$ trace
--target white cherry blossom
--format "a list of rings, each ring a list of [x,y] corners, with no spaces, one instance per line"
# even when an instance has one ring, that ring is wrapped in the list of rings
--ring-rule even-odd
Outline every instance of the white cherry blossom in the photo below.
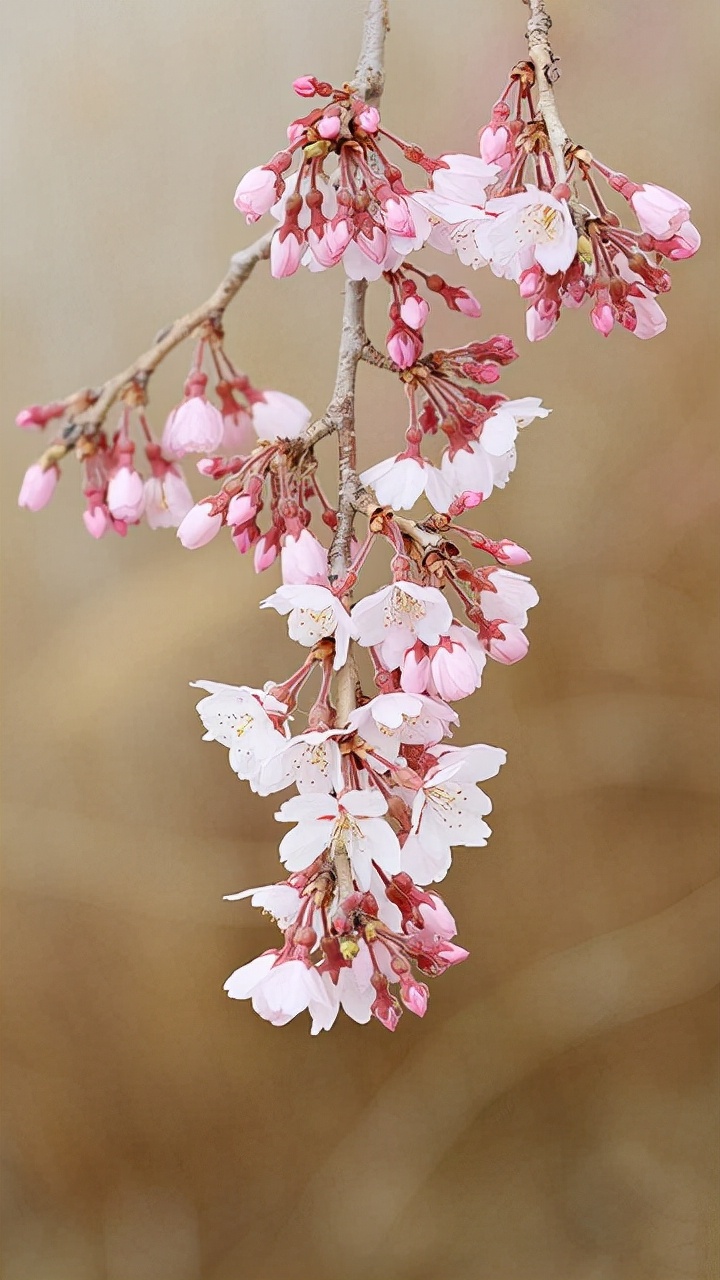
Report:
[[[400,870],[400,850],[397,836],[383,816],[387,811],[387,803],[379,790],[347,791],[339,797],[310,794],[298,795],[285,802],[275,816],[279,821],[296,822],[296,826],[284,836],[280,844],[280,858],[289,871],[304,870],[332,844],[344,849],[349,857],[354,877],[361,891],[367,890],[370,884],[373,859],[388,876]]]
[[[234,686],[208,681],[195,681],[193,686],[207,691],[208,695],[197,704],[197,710],[206,731],[203,740],[216,741],[228,748],[230,765],[240,778],[247,780],[254,787],[263,765],[286,741],[286,735],[278,730],[270,717],[269,712],[281,715],[287,710],[284,704],[265,691],[243,686]]]
[[[550,193],[529,184],[523,192],[489,200],[486,205],[487,213],[495,215],[494,220],[486,225],[486,244],[491,265],[496,274],[515,280],[536,261],[549,276],[568,269],[577,253],[578,238],[567,201],[558,199]]]
[[[349,727],[355,730],[371,748],[375,747],[384,758],[393,760],[397,758],[402,744],[435,744],[450,732],[450,725],[459,723],[457,714],[442,701],[420,694],[408,694],[401,691],[380,695],[354,711],[349,719]]]
[[[309,731],[286,740],[276,753],[265,761],[260,772],[256,788],[259,794],[267,795],[294,784],[301,794],[316,792],[329,793],[342,790],[341,752],[335,738],[342,733],[342,728],[322,731]]]
[[[320,585],[284,585],[260,604],[262,608],[273,608],[282,615],[288,615],[288,632],[291,638],[306,647],[311,647],[324,638],[334,637],[335,643],[334,668],[338,669],[345,664],[350,639],[356,636],[355,625],[343,604],[328,587]]]
[[[487,620],[502,620],[521,628],[527,625],[528,618],[527,611],[538,603],[539,595],[527,576],[501,568],[491,568],[487,575],[492,584],[492,588],[480,592],[480,606]]]
[[[403,869],[419,883],[429,883],[443,878],[451,863],[450,851],[453,846],[483,847],[491,833],[484,819],[492,807],[491,801],[475,784],[496,775],[506,758],[506,753],[500,749],[479,744],[471,747],[435,749],[439,764],[429,770],[415,796],[412,809],[413,830],[403,849]]]
[[[419,640],[427,644],[437,644],[441,635],[448,634],[452,621],[452,611],[443,594],[435,587],[424,587],[409,581],[400,581],[383,588],[358,602],[352,610],[352,618],[359,643],[364,646],[377,646],[386,665],[391,669],[397,667],[405,652]]]

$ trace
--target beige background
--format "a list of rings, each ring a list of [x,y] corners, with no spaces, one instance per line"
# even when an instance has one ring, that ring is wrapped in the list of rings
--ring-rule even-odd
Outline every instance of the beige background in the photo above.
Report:
[[[622,333],[601,342],[584,314],[567,314],[550,341],[529,349],[501,383],[510,395],[541,394],[556,412],[524,433],[518,472],[484,517],[486,531],[530,546],[543,603],[531,620],[532,653],[520,667],[490,670],[462,731],[509,748],[509,765],[493,786],[495,836],[488,851],[460,853],[446,888],[472,960],[436,984],[424,1025],[406,1016],[396,1034],[346,1023],[314,1042],[301,1022],[278,1032],[221,993],[226,973],[275,941],[270,923],[220,895],[268,879],[275,865],[272,807],[236,783],[221,750],[201,743],[190,678],[259,682],[288,672],[291,652],[280,623],[255,609],[275,578],[256,579],[225,538],[192,555],[161,531],[93,544],[81,526],[77,476],[69,465],[52,508],[34,517],[15,508],[16,487],[38,441],[10,430],[15,409],[111,374],[143,347],[161,324],[210,291],[231,251],[252,237],[230,202],[237,178],[277,148],[296,105],[288,84],[300,72],[342,81],[354,65],[362,5],[358,1],[28,0],[5,11],[5,836],[5,1280],[609,1280],[715,1277],[715,782],[716,367],[714,73],[718,10],[712,0],[557,0],[554,43],[563,60],[562,111],[572,134],[612,165],[686,194],[707,240],[703,257],[676,267],[666,335],[645,345]],[[471,149],[508,66],[524,52],[520,0],[395,0],[385,113],[396,129],[433,150]],[[342,283],[337,272],[267,285],[259,270],[231,315],[231,348],[255,379],[324,407],[331,384]],[[522,305],[510,286],[456,269],[451,278],[477,287],[487,310],[480,324],[442,318],[433,333],[440,344],[501,330],[522,337]],[[403,398],[381,372],[362,373],[363,463],[385,455],[403,431]],[[157,425],[180,392],[186,352],[159,375],[151,409]],[[373,303],[373,332],[383,338],[383,303]]]

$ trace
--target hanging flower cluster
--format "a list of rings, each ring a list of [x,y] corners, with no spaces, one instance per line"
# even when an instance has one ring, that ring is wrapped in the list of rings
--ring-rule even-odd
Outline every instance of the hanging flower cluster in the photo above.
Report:
[[[257,689],[198,682],[207,695],[197,706],[207,735],[227,747],[231,766],[260,795],[296,788],[297,794],[281,804],[275,817],[293,825],[278,849],[289,880],[242,893],[277,920],[285,942],[235,972],[225,986],[231,998],[250,998],[257,1012],[278,1026],[308,1008],[314,1032],[331,1026],[341,1008],[357,1022],[375,1017],[394,1030],[403,1008],[424,1015],[429,990],[422,978],[443,972],[468,954],[455,943],[455,922],[437,893],[428,889],[447,875],[453,846],[484,847],[491,801],[477,785],[497,774],[505,752],[490,746],[453,747],[446,742],[459,720],[453,705],[479,688],[487,657],[506,665],[525,657],[528,611],[538,602],[537,592],[526,577],[507,568],[528,562],[529,554],[510,539],[494,540],[458,522],[512,471],[517,427],[546,412],[537,400],[516,401],[482,392],[517,354],[508,338],[499,337],[458,350],[433,352],[402,380],[412,408],[406,455],[363,473],[356,503],[368,526],[343,576],[332,580],[327,548],[309,526],[317,520],[333,531],[338,517],[319,487],[301,440],[262,447],[241,464],[216,495],[198,504],[248,546],[257,538],[256,568],[264,568],[279,550],[282,583],[261,605],[287,617],[289,636],[309,652],[289,678]],[[368,553],[379,542],[389,549],[389,582],[352,602]],[[442,429],[450,442],[439,469],[421,456],[419,440]],[[353,710],[341,715],[338,682],[351,661]],[[414,505],[423,488],[435,509],[418,522],[398,514]],[[300,733],[291,732],[302,692],[308,722]],[[478,566],[459,549],[460,541],[492,561]],[[261,491],[268,513],[268,526],[260,532]]]
[[[247,252],[255,263],[268,254],[274,278],[343,266],[348,282],[335,396],[320,420],[289,394],[256,390],[225,354],[222,329],[223,285],[190,326],[177,321],[178,341],[192,333],[198,340],[183,396],[156,440],[146,417],[148,377],[163,355],[158,348],[104,388],[22,411],[17,425],[35,429],[59,421],[60,434],[24,477],[19,504],[38,511],[53,495],[62,458],[74,447],[83,471],[87,529],[96,537],[146,520],[151,527],[173,526],[185,548],[200,548],[226,528],[240,553],[252,551],[258,573],[279,562],[282,580],[260,606],[286,618],[289,637],[304,650],[293,673],[260,689],[198,681],[204,737],[224,745],[233,771],[260,796],[285,793],[274,816],[288,828],[278,844],[287,879],[237,893],[275,919],[283,941],[232,973],[225,990],[277,1026],[308,1009],[313,1033],[330,1028],[341,1009],[357,1023],[376,1019],[393,1031],[404,1009],[424,1016],[430,978],[465,959],[454,919],[435,888],[450,869],[453,848],[485,846],[491,802],[479,785],[496,776],[506,757],[500,747],[449,743],[460,721],[456,705],[479,689],[488,658],[507,666],[526,656],[528,612],[539,600],[529,578],[517,571],[531,556],[511,539],[493,537],[463,523],[515,470],[518,431],[549,412],[536,397],[510,399],[496,388],[502,369],[518,357],[506,335],[425,353],[424,332],[434,298],[471,321],[482,313],[474,294],[417,265],[417,252],[427,245],[516,281],[529,304],[527,331],[532,340],[551,332],[563,308],[590,302],[593,326],[606,337],[616,323],[644,338],[660,332],[666,320],[655,298],[671,286],[662,262],[691,256],[700,244],[685,201],[662,188],[633,183],[566,139],[560,150],[538,105],[535,66],[517,65],[479,140],[480,156],[449,152],[436,158],[384,129],[379,110],[350,84],[337,88],[310,75],[294,81],[295,93],[320,103],[288,126],[286,147],[241,178],[234,202],[251,224],[269,213],[278,226]],[[362,358],[392,373],[404,392],[409,416],[403,450],[356,474],[354,460],[354,373]],[[362,282],[382,279],[389,290],[387,356],[371,345],[351,303],[363,300]],[[338,498],[327,495],[318,480],[315,447],[331,430],[340,434],[341,462]],[[215,492],[194,503],[180,465],[192,453]],[[599,193],[598,175],[629,204],[641,229],[627,230]],[[386,550],[386,581],[377,589],[360,592],[368,555],[378,545]],[[387,153],[390,145],[425,177],[415,188]],[[385,5],[371,0],[366,23],[385,31]],[[110,435],[102,423],[119,394],[122,412]],[[138,442],[146,452],[149,476],[134,465]],[[218,404],[208,399],[208,365]],[[424,513],[407,516],[422,498]]]
[[[128,387],[117,423],[110,434],[102,428],[79,436],[75,451],[81,466],[83,490],[86,504],[82,519],[89,534],[98,539],[110,530],[124,537],[130,527],[145,521],[151,529],[183,526],[185,545],[200,545],[212,536],[198,514],[186,519],[195,507],[180,461],[188,454],[220,453],[216,467],[223,463],[232,468],[231,457],[251,451],[260,436],[264,441],[298,436],[310,422],[310,411],[298,400],[282,392],[257,390],[246,376],[235,368],[224,350],[221,330],[208,325],[207,336],[198,343],[181,402],[170,412],[159,440],[154,436],[146,411],[147,399],[145,381],[139,378]],[[19,493],[19,504],[35,512],[48,505],[61,474],[60,464],[68,451],[63,435],[73,429],[73,416],[91,408],[98,395],[86,391],[63,402],[27,407],[17,416],[16,425],[29,430],[45,428],[52,420],[61,423],[58,439],[26,473]],[[202,367],[209,353],[214,371],[219,408],[207,398],[208,375]],[[135,463],[138,445],[144,453],[148,469],[145,476]],[[213,474],[212,464],[199,463],[200,472]]]
[[[700,245],[700,234],[689,219],[690,207],[684,199],[658,185],[635,182],[602,164],[585,148],[566,140],[560,173],[537,102],[536,73],[532,63],[522,62],[512,69],[507,86],[492,111],[491,121],[479,132],[479,149],[483,160],[500,168],[494,184],[483,194],[482,207],[466,222],[475,248],[472,266],[490,265],[495,274],[517,282],[521,296],[530,302],[526,318],[529,340],[545,338],[557,324],[562,307],[577,308],[588,300],[593,327],[607,337],[617,323],[640,338],[651,338],[664,330],[668,321],[656,299],[671,288],[671,277],[662,260],[675,261],[695,255]],[[597,180],[601,178],[628,203],[639,229],[629,229],[607,203]]]

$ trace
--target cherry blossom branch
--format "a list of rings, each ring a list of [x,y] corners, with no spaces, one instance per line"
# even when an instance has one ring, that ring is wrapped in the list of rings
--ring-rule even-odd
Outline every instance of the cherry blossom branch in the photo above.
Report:
[[[530,11],[527,26],[528,55],[535,69],[540,111],[546,127],[551,150],[555,163],[558,183],[566,181],[565,148],[569,139],[558,112],[553,86],[560,74],[559,61],[552,52],[548,35],[553,22],[546,10],[545,0],[524,0]]]
[[[218,328],[226,309],[259,262],[269,257],[272,233],[266,233],[251,245],[233,255],[225,276],[207,300],[163,329],[152,346],[123,371],[107,381],[98,389],[79,391],[68,397],[64,404],[82,406],[80,412],[70,419],[62,433],[61,440],[50,448],[55,454],[70,451],[80,438],[96,435],[112,407],[122,395],[134,389],[141,403],[144,399],[145,389],[151,375],[168,354],[186,339],[206,325]]]

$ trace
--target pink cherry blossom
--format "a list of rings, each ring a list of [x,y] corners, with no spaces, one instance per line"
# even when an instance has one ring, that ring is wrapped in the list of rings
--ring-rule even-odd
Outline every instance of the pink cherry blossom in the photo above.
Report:
[[[276,199],[277,174],[272,170],[264,166],[250,169],[240,181],[235,192],[234,203],[237,209],[246,216],[248,224],[254,223],[270,210]]]
[[[451,609],[443,594],[435,587],[426,587],[407,581],[402,581],[383,588],[358,602],[352,609],[352,619],[360,645],[377,646],[389,669],[397,666],[403,655],[418,639],[427,644],[437,644],[441,635],[448,634],[452,619]]]
[[[261,603],[261,608],[273,608],[283,616],[288,615],[288,632],[292,640],[310,648],[323,638],[332,637],[335,641],[335,669],[342,667],[346,660],[350,639],[355,636],[355,624],[342,603],[325,585],[283,585],[276,592]]]
[[[197,549],[209,543],[219,532],[222,527],[223,521],[222,515],[213,511],[211,502],[203,500],[192,507],[180,522],[177,531],[177,537],[186,549]]]
[[[480,206],[485,204],[487,187],[491,185],[498,171],[498,166],[472,155],[456,153],[440,156],[447,168],[438,168],[433,175],[433,189],[441,197],[469,205]]]
[[[49,503],[55,490],[60,474],[58,468],[54,465],[44,469],[40,464],[33,464],[26,471],[18,497],[18,505],[32,511],[39,511]]]
[[[110,478],[107,493],[107,505],[111,515],[115,518],[129,524],[138,523],[143,513],[145,502],[145,490],[142,477],[129,463],[119,467]]]
[[[182,474],[170,466],[164,476],[151,476],[144,484],[144,510],[145,518],[150,528],[178,527],[193,505],[193,498]]]
[[[628,199],[642,229],[658,240],[668,240],[689,220],[690,206],[685,200],[663,187],[653,184],[643,184],[635,189]]]
[[[207,400],[203,394],[192,394],[171,412],[166,422],[162,439],[163,450],[170,456],[179,457],[191,452],[206,453],[214,453],[220,446],[223,438],[224,422],[219,410]]]
[[[273,442],[279,439],[297,439],[303,434],[310,422],[311,416],[310,410],[300,401],[294,397],[279,391],[266,390],[261,393],[261,397],[254,401],[252,407],[252,417],[256,433],[261,440]]]

